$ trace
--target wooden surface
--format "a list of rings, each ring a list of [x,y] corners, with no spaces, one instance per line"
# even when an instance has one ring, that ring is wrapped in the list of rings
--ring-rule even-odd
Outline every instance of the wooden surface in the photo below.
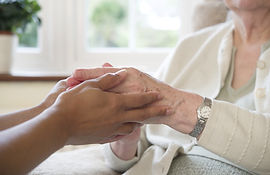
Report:
[[[66,76],[21,76],[6,74],[0,74],[0,81],[57,81],[67,78]]]

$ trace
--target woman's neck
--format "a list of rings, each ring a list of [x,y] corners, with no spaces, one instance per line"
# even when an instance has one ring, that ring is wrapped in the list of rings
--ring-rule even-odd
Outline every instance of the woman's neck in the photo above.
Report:
[[[270,9],[255,9],[257,10],[249,11],[234,11],[233,13],[233,17],[235,24],[235,41],[239,44],[257,45],[261,45],[270,39]]]

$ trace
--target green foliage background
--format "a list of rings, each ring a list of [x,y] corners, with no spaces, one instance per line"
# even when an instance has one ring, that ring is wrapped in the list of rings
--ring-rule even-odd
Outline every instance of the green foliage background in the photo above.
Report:
[[[26,28],[29,23],[33,22],[37,24],[41,24],[41,21],[37,14],[41,9],[41,8],[36,0],[0,0],[0,31],[4,31],[9,32],[20,34],[24,32]]]
[[[102,1],[96,1],[96,6],[91,6],[90,13],[91,13],[89,21],[92,26],[90,26],[89,32],[91,36],[91,40],[89,40],[91,46],[98,47],[128,47],[128,41],[127,18],[128,14],[127,10],[127,6],[126,6],[128,1],[124,0],[104,0]]]

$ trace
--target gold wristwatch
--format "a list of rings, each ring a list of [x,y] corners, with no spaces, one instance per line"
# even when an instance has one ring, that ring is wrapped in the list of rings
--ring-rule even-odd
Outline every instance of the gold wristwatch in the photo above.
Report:
[[[197,122],[193,130],[189,135],[196,138],[200,135],[203,130],[210,115],[212,104],[212,100],[208,98],[205,97],[203,103],[198,107],[197,112]]]

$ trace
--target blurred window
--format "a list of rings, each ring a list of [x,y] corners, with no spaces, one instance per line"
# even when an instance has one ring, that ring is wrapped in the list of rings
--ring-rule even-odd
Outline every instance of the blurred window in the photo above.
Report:
[[[19,47],[27,47],[34,48],[38,47],[38,25],[36,23],[32,22],[33,23],[29,23],[26,28],[23,34],[19,36]]]
[[[180,22],[179,13],[179,0],[100,0],[87,0],[88,14],[87,20],[88,24],[87,31],[87,43],[90,48],[161,48],[169,48],[175,46],[176,43],[179,37]]]
[[[42,9],[39,15],[42,21],[41,27],[37,27],[34,23],[29,24],[26,28],[25,32],[18,38],[18,43],[17,48],[14,52],[14,56],[12,68],[12,73],[17,74],[38,74],[42,75],[62,73],[69,75],[76,67],[97,67],[106,62],[110,62],[115,66],[130,66],[135,67],[147,72],[155,72],[160,65],[178,41],[187,25],[189,14],[197,0],[105,0],[39,0]]]

